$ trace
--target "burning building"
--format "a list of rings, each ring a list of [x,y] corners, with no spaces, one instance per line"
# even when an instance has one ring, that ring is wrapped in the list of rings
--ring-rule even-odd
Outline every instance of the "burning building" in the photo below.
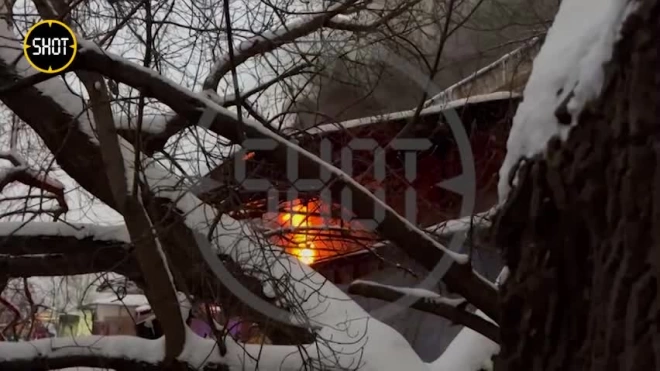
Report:
[[[357,139],[367,139],[376,144],[369,150],[352,150],[350,159],[353,178],[372,192],[383,189],[382,199],[392,208],[441,240],[451,238],[453,232],[447,224],[460,216],[461,196],[441,186],[462,173],[463,169],[455,136],[446,118],[451,111],[459,118],[466,137],[470,142],[476,177],[475,214],[491,209],[497,202],[498,171],[504,156],[511,122],[541,41],[534,41],[510,53],[426,102],[420,113],[412,110],[335,123],[329,123],[291,133],[299,145],[345,171],[346,148]],[[231,212],[236,218],[260,219],[267,237],[344,290],[351,281],[360,278],[398,286],[416,286],[426,270],[386,241],[380,241],[377,235],[359,221],[351,220],[350,210],[342,207],[343,202],[325,199],[316,192],[300,190],[291,198],[293,185],[283,173],[256,151],[238,155],[245,163],[248,178],[268,179],[276,192],[258,192],[246,190],[239,184],[227,184],[225,198],[231,193],[235,202]],[[459,331],[442,318],[408,309],[386,322],[407,338],[423,359],[434,359]],[[494,280],[501,267],[498,252],[478,247],[473,239],[462,248],[470,248],[474,268],[489,279]],[[415,176],[406,175],[405,158],[410,151],[390,148],[392,140],[402,135],[403,130],[406,138],[428,139],[432,144],[423,150],[413,151],[417,170]],[[210,174],[211,178],[228,183],[228,179],[234,179],[235,157]],[[384,305],[381,300],[353,297],[367,310]],[[385,176],[375,176],[373,168],[378,156],[385,157]],[[405,194],[408,189],[415,189],[414,216],[407,207]],[[273,197],[277,197],[278,211],[272,212]]]

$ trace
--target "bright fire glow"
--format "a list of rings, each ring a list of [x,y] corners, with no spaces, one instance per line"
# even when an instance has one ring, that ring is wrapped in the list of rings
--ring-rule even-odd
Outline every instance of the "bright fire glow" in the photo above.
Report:
[[[294,233],[290,235],[292,243],[295,247],[290,248],[290,252],[297,257],[302,262],[306,264],[312,264],[317,258],[317,253],[315,243],[308,240],[312,237],[306,231],[302,230],[301,233]],[[301,228],[302,229],[309,228],[313,225],[311,216],[307,215],[310,211],[308,205],[300,204],[296,204],[291,207],[291,213],[285,213],[280,215],[285,227],[295,229]]]
[[[313,263],[316,259],[316,251],[315,251],[313,243],[310,243],[310,248],[292,249],[293,254],[297,256],[300,261],[308,265]]]
[[[272,228],[283,228],[284,232],[272,237],[272,242],[284,248],[288,253],[296,257],[303,263],[309,265],[336,255],[359,249],[362,245],[352,238],[361,238],[365,241],[373,237],[369,234],[344,224],[339,219],[325,218],[321,214],[329,211],[329,207],[316,200],[304,202],[300,200],[287,203],[284,207],[286,211],[271,216],[266,219],[275,222]]]

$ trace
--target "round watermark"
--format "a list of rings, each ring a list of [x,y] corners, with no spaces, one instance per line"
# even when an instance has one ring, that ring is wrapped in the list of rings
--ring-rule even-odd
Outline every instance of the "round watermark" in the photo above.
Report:
[[[380,147],[372,138],[354,138],[348,145],[340,149],[341,157],[341,168],[332,167],[332,144],[326,139],[320,140],[320,156],[313,155],[297,146],[293,141],[287,148],[286,176],[292,185],[287,199],[292,199],[301,191],[319,191],[321,202],[328,203],[332,202],[328,185],[335,178],[346,182],[353,174],[353,151],[374,151],[373,177],[379,182],[386,178],[385,148]],[[439,115],[437,125],[448,125],[458,148],[462,173],[437,185],[460,195],[462,200],[458,217],[465,217],[473,214],[475,204],[476,184],[476,174],[470,140],[463,124],[455,108],[441,106],[449,102],[441,102],[421,110],[421,115],[435,114]],[[198,246],[204,258],[214,273],[235,296],[255,310],[270,318],[290,325],[312,328],[324,325],[313,323],[314,320],[298,316],[268,302],[246,288],[233,276],[218,257],[216,251],[205,237],[196,234]],[[271,151],[283,142],[280,137],[249,138],[241,144],[242,149],[234,156],[234,179],[247,190],[266,193],[268,201],[268,211],[278,212],[280,191],[267,179],[247,177],[246,154],[252,151]],[[411,182],[417,177],[416,152],[429,149],[433,144],[426,138],[393,138],[387,147],[405,152],[404,169],[406,180]],[[437,96],[442,91],[418,69],[392,54],[382,59],[391,67],[405,74],[418,84],[429,98]],[[396,301],[389,303],[370,312],[374,318],[383,321],[398,314],[419,300],[418,296],[404,295]],[[434,291],[454,261],[450,254],[444,254],[442,258],[416,288]],[[357,221],[368,229],[376,229],[385,218],[385,189],[380,188],[373,191],[374,203],[373,218],[366,220],[362,219]],[[300,179],[298,175],[298,161],[300,155],[321,162],[319,179]],[[414,225],[417,212],[417,192],[411,185],[405,192],[405,219]],[[451,252],[462,253],[466,233],[454,233],[447,247]],[[345,217],[353,220],[351,188],[346,187],[341,194],[341,209],[350,211]],[[209,106],[200,117],[198,126],[208,128],[220,111]],[[198,191],[210,190],[224,185],[209,178],[202,178],[193,186]],[[368,191],[358,186],[358,191]]]
[[[57,20],[43,20],[32,26],[28,31],[24,39],[23,46],[24,55],[30,66],[42,73],[53,74],[62,72],[72,64],[77,54],[77,41],[74,33],[71,28],[62,22]]]
[[[474,212],[476,197],[476,172],[471,144],[464,125],[455,109],[442,96],[440,101],[425,110],[439,111],[445,121],[439,121],[438,125],[448,124],[458,148],[462,173],[456,177],[443,181],[439,186],[460,195],[462,200],[459,212],[459,218],[470,216]],[[418,69],[405,60],[393,54],[389,54],[384,60],[390,66],[405,74],[422,87],[425,94],[431,98],[437,97],[442,91],[437,85]],[[419,296],[410,295],[406,294],[394,302],[388,303],[371,311],[370,313],[374,318],[384,321],[395,316],[419,300]],[[442,258],[416,288],[434,292],[441,280],[454,262],[452,257],[445,253]],[[467,235],[466,233],[454,233],[449,243],[446,247],[451,251],[458,253],[462,252]],[[420,112],[424,115],[424,109]],[[406,204],[410,201],[406,199]]]

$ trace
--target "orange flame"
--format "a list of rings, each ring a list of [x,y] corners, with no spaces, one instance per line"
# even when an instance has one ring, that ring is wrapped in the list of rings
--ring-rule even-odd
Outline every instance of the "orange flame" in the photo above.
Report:
[[[278,227],[285,229],[280,235],[273,237],[273,242],[286,249],[287,252],[296,257],[305,264],[312,264],[320,260],[359,249],[362,245],[357,242],[354,238],[374,238],[370,234],[355,225],[348,227],[346,223],[342,223],[339,219],[325,218],[321,216],[323,212],[329,211],[329,206],[317,201],[302,202],[301,200],[296,200],[285,205],[285,211],[271,217],[270,221],[276,223]]]
[[[302,262],[306,264],[313,264],[317,259],[317,250],[310,233],[306,233],[303,229],[302,233],[292,233],[290,238],[294,247],[290,247],[290,252]],[[317,223],[312,224],[312,216],[308,215],[311,206],[299,203],[292,206],[289,213],[280,214],[280,218],[286,228],[299,229],[310,228]]]

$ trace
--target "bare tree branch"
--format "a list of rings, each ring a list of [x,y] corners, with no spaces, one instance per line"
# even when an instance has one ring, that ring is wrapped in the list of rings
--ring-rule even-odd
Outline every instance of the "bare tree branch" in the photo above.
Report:
[[[306,68],[310,67],[310,64],[305,63],[301,65],[297,66],[258,86],[246,92],[240,94],[240,100],[244,100],[255,94],[256,94],[265,90],[271,86],[290,77],[303,73]],[[226,107],[232,106],[238,104],[239,100],[238,101],[235,95],[232,95],[223,99],[223,106]]]
[[[166,344],[165,364],[169,364],[183,349],[185,338],[185,331],[172,276],[166,258],[152,229],[152,224],[143,206],[138,198],[139,194],[133,193],[137,188],[128,189],[127,183],[134,184],[135,172],[126,172],[126,165],[131,165],[132,158],[127,158],[119,146],[128,144],[119,142],[115,129],[109,98],[105,84],[101,76],[91,73],[79,73],[87,88],[95,121],[98,126],[100,148],[115,197],[120,211],[126,220],[128,229],[135,246],[135,253],[148,288],[146,292],[155,313],[164,329]]]
[[[5,222],[0,225],[0,266],[4,275],[8,277],[52,276],[63,275],[70,275],[108,271],[116,272],[138,281],[142,280],[137,263],[131,253],[131,246],[124,226],[110,227],[103,227],[88,225],[72,225],[61,222]]]
[[[241,42],[233,51],[233,59],[228,53],[218,58],[209,75],[204,81],[203,85],[203,89],[215,92],[220,81],[231,69],[236,67],[254,56],[266,53],[276,49],[284,44],[292,42],[301,37],[309,34],[323,27],[326,22],[334,16],[344,12],[360,0],[348,0],[331,6],[325,11],[303,17],[292,22],[284,25],[278,30],[262,34]]]
[[[133,253],[125,226],[102,227],[83,224],[66,224],[59,222],[7,222],[0,225],[0,270],[7,278],[85,274],[97,272],[114,272],[125,276],[144,287],[143,275]],[[263,325],[266,333],[277,344],[289,342],[295,339],[302,343],[310,343],[314,340],[306,330],[282,325],[268,325],[261,315],[248,306],[242,304],[234,294],[219,282],[205,264],[197,249],[195,240],[177,213],[171,212],[171,208],[160,200],[148,202],[149,213],[159,219],[155,226],[167,254],[178,269],[190,293],[197,298],[221,303],[227,314],[238,315]],[[232,275],[246,288],[265,301],[273,300],[265,296],[258,280],[244,273],[238,265],[225,256],[221,257]]]
[[[10,183],[17,181],[31,187],[41,189],[54,195],[60,207],[55,212],[55,220],[61,215],[69,210],[64,195],[64,185],[56,179],[49,177],[46,173],[38,172],[30,168],[25,160],[18,154],[14,152],[0,152],[0,159],[8,160],[14,167],[0,172],[0,193]]]
[[[157,239],[153,234],[151,221],[139,200],[139,195],[134,193],[136,188],[129,189],[127,183],[134,185],[135,170],[134,157],[126,159],[126,149],[119,147],[125,143],[120,143],[116,132],[110,98],[103,78],[99,73],[80,71],[76,74],[84,84],[88,92],[93,116],[99,140],[99,146],[105,169],[118,210],[124,217],[132,241],[135,247],[134,251],[147,287],[146,293],[150,303],[164,330],[166,352],[164,362],[169,365],[183,350],[185,338],[185,330],[174,285],[168,264]],[[35,4],[43,18],[53,18],[65,15],[69,8],[63,0],[35,0]]]
[[[340,30],[355,32],[365,32],[372,31],[386,24],[390,21],[421,2],[421,0],[411,0],[399,5],[399,6],[385,15],[367,24],[360,23],[349,19],[343,15],[338,15],[332,18],[327,21],[325,27]]]

